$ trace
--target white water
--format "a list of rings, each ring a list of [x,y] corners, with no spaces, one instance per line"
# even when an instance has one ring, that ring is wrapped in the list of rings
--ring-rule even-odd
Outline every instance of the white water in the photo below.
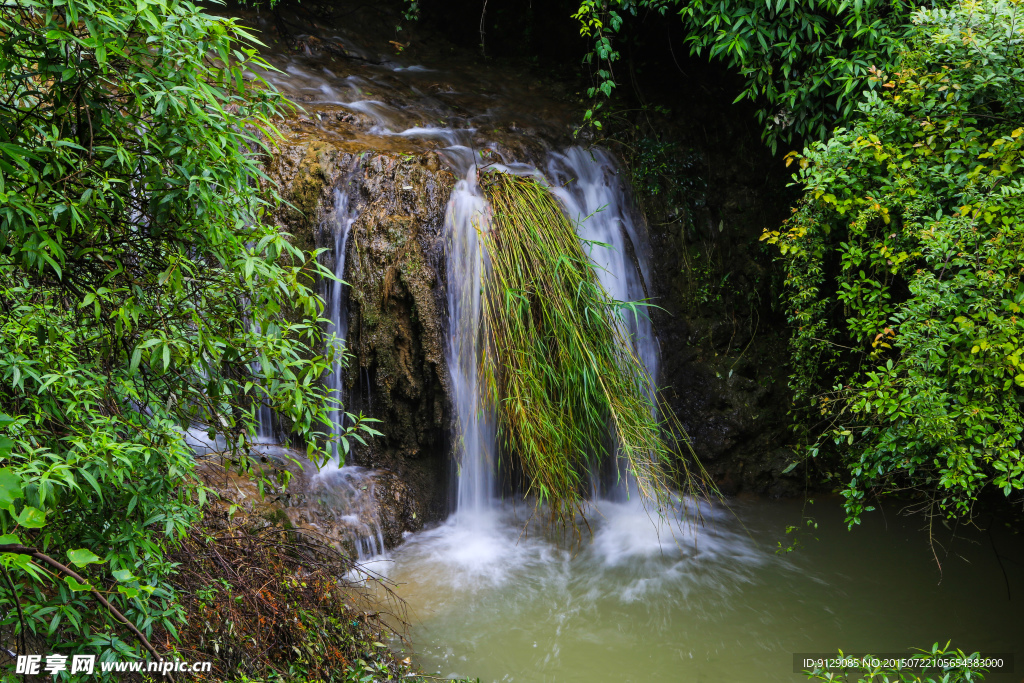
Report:
[[[479,513],[492,507],[496,490],[494,409],[484,399],[478,376],[482,346],[487,340],[487,331],[481,328],[480,300],[488,257],[478,234],[488,229],[489,209],[476,184],[478,169],[471,149],[455,145],[443,151],[455,171],[463,177],[452,191],[446,218],[449,328],[448,361],[457,418],[456,454],[459,470],[456,518],[486,534],[494,519]],[[650,272],[649,251],[645,228],[631,208],[628,192],[618,175],[618,167],[608,152],[574,147],[550,156],[546,175],[528,164],[490,165],[489,170],[535,176],[548,185],[576,226],[600,282],[614,301],[643,302]],[[648,315],[641,305],[636,314],[621,309],[620,318],[625,335],[652,378],[651,394],[658,369],[659,349]],[[629,477],[623,470],[606,492],[613,499],[623,501],[631,496]],[[596,472],[592,477],[595,497],[602,490]]]
[[[265,405],[259,409],[258,437],[254,452],[263,455],[287,455],[304,463],[303,476],[311,496],[315,497],[322,517],[330,517],[355,550],[357,561],[362,564],[384,556],[385,548],[374,490],[376,473],[365,468],[346,464],[346,455],[337,437],[331,446],[332,458],[318,471],[300,455],[276,445],[272,411]],[[327,343],[333,345],[335,354],[331,371],[324,381],[325,387],[334,401],[328,411],[332,432],[339,436],[345,427],[344,392],[343,375],[348,324],[344,277],[348,241],[352,225],[359,216],[350,198],[349,177],[342,186],[334,189],[334,204],[324,227],[331,237],[334,280],[326,283],[326,316],[328,320],[325,331]],[[198,453],[202,444],[196,436],[191,436]]]
[[[351,198],[350,178],[334,190],[334,205],[326,225],[332,237],[333,249],[333,280],[328,283],[326,310],[328,321],[325,332],[329,343],[334,346],[335,356],[330,375],[325,379],[325,385],[334,401],[328,412],[332,430],[336,437],[332,445],[332,459],[310,479],[310,488],[321,507],[333,514],[335,521],[347,530],[346,534],[354,549],[360,566],[348,578],[355,581],[366,578],[366,569],[387,556],[375,493],[375,471],[346,463],[347,455],[342,446],[340,435],[345,428],[344,384],[343,376],[348,328],[348,310],[346,304],[344,281],[347,247],[352,225],[359,216]]]
[[[344,295],[344,278],[347,244],[351,227],[358,215],[351,206],[348,193],[341,188],[336,188],[334,194],[334,206],[329,222],[333,239],[334,280],[329,283],[329,293],[327,297],[327,312],[329,322],[326,329],[329,343],[334,345],[335,356],[331,372],[324,382],[334,402],[328,412],[333,431],[338,436],[344,429],[345,418],[344,403],[344,385],[343,378],[345,342],[348,332],[348,313]],[[336,438],[332,446],[332,460],[324,469],[338,468],[345,464],[346,456],[341,446],[340,438]]]
[[[487,338],[481,327],[481,279],[486,267],[486,259],[479,232],[489,229],[489,208],[476,185],[476,166],[469,166],[464,179],[458,182],[452,192],[446,216],[449,335],[447,357],[454,406],[457,418],[457,432],[455,440],[456,457],[459,464],[457,503],[459,510],[467,520],[486,513],[493,500],[495,488],[494,475],[495,437],[493,407],[488,405],[480,385],[479,364],[481,349]]]
[[[328,323],[325,330],[327,343],[333,346],[335,355],[331,370],[323,383],[333,401],[327,412],[334,435],[340,435],[345,426],[344,393],[343,371],[345,366],[345,342],[348,332],[348,312],[345,303],[344,289],[346,285],[343,281],[348,240],[351,227],[359,215],[351,204],[348,188],[343,186],[334,190],[334,206],[327,219],[325,227],[331,236],[334,280],[326,283],[326,311]],[[267,444],[276,443],[276,436],[273,426],[273,413],[269,406],[262,404],[257,412],[257,442]],[[323,469],[330,471],[343,467],[347,461],[339,438],[335,438],[331,446],[331,459]]]
[[[586,247],[600,282],[612,299],[622,302],[642,302],[647,298],[646,291],[651,281],[650,249],[645,226],[632,207],[626,187],[618,175],[619,168],[609,153],[597,148],[589,150],[574,147],[552,156],[548,168],[552,191],[561,201],[569,217],[577,222],[580,239],[590,242]],[[659,348],[649,317],[641,305],[637,315],[622,310],[621,317],[636,352],[653,380],[657,380]]]

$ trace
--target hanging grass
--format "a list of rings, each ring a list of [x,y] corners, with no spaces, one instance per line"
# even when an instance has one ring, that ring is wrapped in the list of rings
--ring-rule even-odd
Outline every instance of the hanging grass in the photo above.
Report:
[[[508,450],[517,454],[532,492],[549,505],[553,515],[562,518],[583,511],[588,474],[617,451],[636,483],[636,490],[644,499],[664,502],[671,485],[702,488],[702,477],[692,477],[689,463],[693,452],[679,423],[652,392],[652,382],[646,367],[634,353],[620,314],[637,314],[637,304],[612,300],[597,278],[574,226],[555,197],[535,179],[490,172],[480,182],[494,213],[490,229],[482,234],[490,262],[483,289],[483,322],[490,342],[483,356],[481,371],[485,388],[497,409],[500,435]]]

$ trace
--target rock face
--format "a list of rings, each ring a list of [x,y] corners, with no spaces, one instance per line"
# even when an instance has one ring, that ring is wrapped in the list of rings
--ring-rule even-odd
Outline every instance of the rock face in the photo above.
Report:
[[[346,377],[352,408],[381,419],[383,436],[356,454],[361,464],[389,470],[391,475],[380,478],[377,496],[385,510],[385,538],[396,541],[402,530],[418,530],[426,519],[438,519],[448,511],[445,487],[447,478],[448,384],[444,361],[443,228],[445,209],[454,179],[432,151],[415,158],[376,156],[365,159],[358,197],[365,205],[350,232],[346,277],[351,286],[349,301],[349,347],[356,360]]]
[[[744,492],[775,496],[800,494],[805,484],[802,473],[782,473],[795,460],[790,429],[786,321],[775,305],[782,285],[771,254],[759,240],[763,228],[779,225],[789,213],[785,166],[773,159],[759,139],[757,127],[744,124],[746,111],[723,115],[733,94],[717,93],[723,102],[679,102],[679,109],[694,114],[685,126],[663,128],[664,139],[676,141],[676,149],[684,153],[674,180],[686,179],[684,191],[639,194],[649,223],[656,276],[652,294],[660,307],[653,315],[663,349],[662,383],[669,388],[670,403],[691,437],[696,454],[724,494]]]
[[[288,143],[282,146],[269,164],[269,175],[279,183],[282,196],[292,205],[281,207],[278,217],[297,245],[309,250],[325,248],[320,261],[333,271],[336,222],[331,219],[337,192],[347,194],[349,215],[355,215],[347,241],[343,308],[348,314],[347,350],[351,355],[343,379],[347,412],[370,416],[381,421],[373,426],[383,435],[354,446],[349,462],[381,470],[376,477],[376,490],[385,542],[390,546],[400,541],[403,532],[419,530],[425,521],[440,519],[448,512],[448,383],[444,359],[443,230],[446,204],[455,179],[434,152],[411,146],[400,151],[346,151],[313,135],[289,133]]]

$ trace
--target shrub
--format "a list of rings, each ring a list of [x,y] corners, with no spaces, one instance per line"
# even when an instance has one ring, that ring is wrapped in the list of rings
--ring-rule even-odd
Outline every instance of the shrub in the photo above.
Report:
[[[139,656],[143,649],[112,610],[97,608],[92,589],[107,593],[113,606],[147,637],[158,626],[175,636],[183,614],[168,579],[173,571],[166,549],[195,522],[205,491],[191,480],[192,452],[183,436],[187,430],[221,440],[244,468],[257,405],[266,404],[288,417],[298,434],[311,438],[324,422],[324,397],[314,382],[332,361],[312,353],[322,301],[306,286],[316,264],[261,218],[275,194],[261,195],[260,155],[276,133],[269,121],[287,106],[279,94],[248,74],[260,61],[245,30],[232,20],[215,18],[185,0],[22,0],[0,6],[0,379],[0,515],[3,624],[22,640],[48,641],[55,649],[94,652],[106,659]],[[39,564],[42,553],[73,564],[93,578],[84,584],[51,564]],[[286,305],[298,315],[280,316]]]
[[[812,456],[827,438],[840,445],[850,475],[844,491],[851,524],[866,510],[868,493],[914,489],[947,515],[969,515],[980,491],[989,486],[1008,496],[1024,487],[1024,463],[1020,451],[1024,378],[1022,250],[1024,246],[1024,184],[1018,172],[1024,152],[1024,35],[1018,2],[984,0],[915,12],[913,33],[892,72],[872,71],[881,88],[863,95],[861,122],[788,158],[797,163],[805,194],[785,226],[762,237],[778,245],[787,273],[787,312],[793,328],[793,387],[801,404],[826,422],[812,433]]]

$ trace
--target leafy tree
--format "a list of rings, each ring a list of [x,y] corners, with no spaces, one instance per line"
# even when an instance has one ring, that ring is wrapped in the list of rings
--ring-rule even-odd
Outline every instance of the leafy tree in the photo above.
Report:
[[[663,16],[674,11],[687,29],[687,41],[692,53],[722,60],[742,75],[746,85],[736,100],[748,99],[758,103],[757,117],[762,125],[764,138],[774,152],[779,143],[825,138],[836,123],[854,113],[856,100],[869,84],[869,67],[891,64],[906,32],[910,12],[920,3],[907,0],[820,0],[811,3],[792,0],[740,0],[729,2],[701,0],[583,0],[575,17],[581,21],[583,35],[593,37],[594,47],[587,59],[599,65],[596,71],[597,84],[590,92],[591,96],[610,95],[615,86],[614,65],[619,57],[612,40],[630,16],[653,12]],[[599,102],[586,115],[593,121]]]
[[[909,42],[890,74],[875,69],[873,76],[882,87],[865,95],[860,106],[863,119],[851,129],[838,129],[832,138],[788,157],[797,162],[805,194],[784,229],[763,236],[779,246],[787,273],[789,319],[793,327],[793,387],[801,401],[829,423],[810,451],[830,438],[840,445],[851,476],[844,492],[851,524],[866,510],[869,493],[916,489],[938,510],[953,516],[969,515],[980,491],[991,486],[1008,496],[1024,487],[1024,459],[1020,453],[1024,392],[1024,267],[1024,182],[1018,172],[1024,155],[1024,19],[1018,2],[981,0],[916,12]]]
[[[308,287],[319,266],[261,218],[276,195],[258,164],[276,133],[270,121],[287,107],[282,97],[249,71],[261,62],[249,34],[233,20],[211,16],[187,0],[20,0],[0,5],[0,379],[0,523],[4,550],[20,544],[91,570],[89,586],[108,592],[109,601],[148,636],[159,626],[174,636],[181,611],[168,580],[173,570],[164,550],[196,520],[205,492],[192,480],[193,457],[185,431],[221,438],[244,468],[257,407],[266,404],[287,418],[297,434],[313,442],[325,420],[325,396],[316,382],[333,360],[318,356],[321,301]],[[50,640],[58,648],[96,652],[119,659],[142,650],[111,611],[99,608],[87,586],[24,554],[0,554],[3,625]]]

